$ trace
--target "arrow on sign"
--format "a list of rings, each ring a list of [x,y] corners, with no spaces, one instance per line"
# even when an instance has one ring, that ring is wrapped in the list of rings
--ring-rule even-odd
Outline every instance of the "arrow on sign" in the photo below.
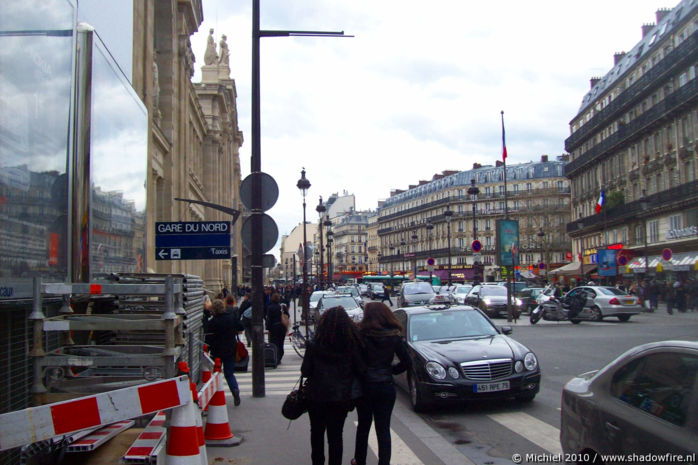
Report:
[[[160,259],[164,259],[168,256],[168,252],[164,249],[161,249],[158,253],[158,257],[159,255]]]

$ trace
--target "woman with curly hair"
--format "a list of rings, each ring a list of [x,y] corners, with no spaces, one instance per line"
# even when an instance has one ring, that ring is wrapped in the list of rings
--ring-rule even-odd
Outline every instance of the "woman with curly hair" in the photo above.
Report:
[[[360,396],[359,381],[365,369],[361,355],[358,330],[342,306],[327,309],[320,318],[313,340],[308,344],[301,368],[302,375],[309,379],[309,414],[311,430],[311,457],[313,465],[321,465],[325,463],[324,446],[325,430],[327,434],[329,465],[340,465],[343,451],[343,427],[348,412],[353,408],[355,399]]]
[[[378,446],[378,465],[389,465],[391,454],[390,420],[396,397],[396,393],[392,375],[401,373],[412,367],[405,341],[401,336],[402,327],[389,307],[380,302],[372,302],[365,305],[363,319],[359,324],[359,331],[363,341],[366,370],[363,387],[363,395],[356,403],[358,418],[354,458],[351,465],[366,465],[368,438],[372,422],[374,422]],[[399,363],[393,365],[394,355],[398,355]]]

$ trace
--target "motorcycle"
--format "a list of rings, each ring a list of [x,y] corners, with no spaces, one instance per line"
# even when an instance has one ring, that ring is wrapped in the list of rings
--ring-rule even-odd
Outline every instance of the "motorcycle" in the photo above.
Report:
[[[554,297],[547,301],[537,306],[530,314],[530,324],[536,324],[541,318],[547,321],[564,321],[568,320],[574,324],[578,324],[581,320],[578,316],[582,311],[586,302],[586,294],[582,293],[570,298],[564,298],[560,299]]]

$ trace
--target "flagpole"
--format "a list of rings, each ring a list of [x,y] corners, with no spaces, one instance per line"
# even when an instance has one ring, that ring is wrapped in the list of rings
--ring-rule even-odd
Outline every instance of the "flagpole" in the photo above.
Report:
[[[502,154],[504,183],[504,206],[505,220],[509,220],[508,213],[508,203],[507,180],[506,160],[507,156],[507,152],[505,138],[505,132],[503,115],[504,113],[502,109],[501,114],[502,136]],[[513,318],[512,297],[512,278],[515,268],[515,254],[512,249],[512,262],[510,267],[508,267],[507,278],[507,321],[511,322]]]

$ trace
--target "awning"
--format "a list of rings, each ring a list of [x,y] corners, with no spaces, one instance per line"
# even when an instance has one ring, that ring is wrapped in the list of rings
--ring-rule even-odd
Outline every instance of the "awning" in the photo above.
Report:
[[[665,270],[678,271],[685,271],[694,270],[698,259],[698,252],[685,252],[673,254],[671,260],[667,261],[664,261],[661,256],[657,255],[648,256],[649,268],[650,270],[655,271],[658,264],[662,262],[662,266]],[[631,270],[637,273],[642,273],[645,269],[645,260],[643,256],[639,256],[632,259],[628,264]]]
[[[550,275],[573,276],[579,276],[581,273],[581,262],[572,262],[568,264],[550,271]],[[585,265],[583,269],[584,274],[588,274],[592,272],[596,271],[597,267],[594,263],[594,265]]]
[[[529,270],[525,269],[521,271],[520,272],[520,276],[525,279],[536,279],[537,277],[536,275]]]

